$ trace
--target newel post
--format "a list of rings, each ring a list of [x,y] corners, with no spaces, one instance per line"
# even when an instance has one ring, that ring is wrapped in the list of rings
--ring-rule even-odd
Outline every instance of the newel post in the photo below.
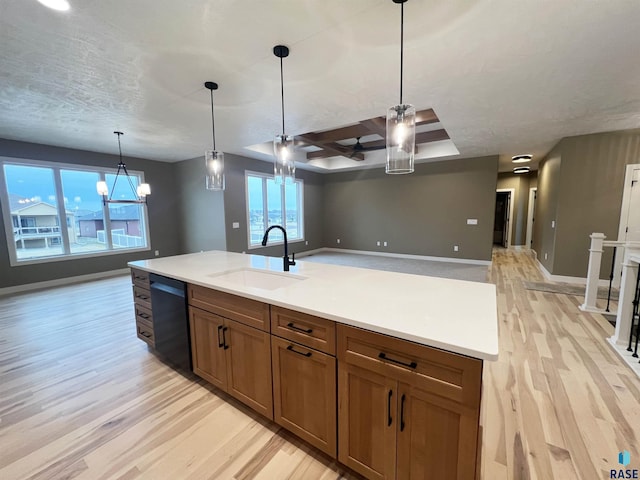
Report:
[[[579,308],[584,311],[599,311],[596,306],[598,286],[600,273],[600,268],[603,250],[603,244],[606,237],[603,233],[594,232],[590,235],[591,241],[588,267],[587,280],[585,291],[585,301]]]

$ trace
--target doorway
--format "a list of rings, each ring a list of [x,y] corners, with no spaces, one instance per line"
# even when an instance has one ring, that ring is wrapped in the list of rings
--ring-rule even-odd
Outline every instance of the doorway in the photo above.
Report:
[[[533,230],[535,219],[535,211],[537,196],[537,187],[529,188],[529,198],[528,207],[527,222],[526,241],[525,245],[532,250],[533,247]]]
[[[625,178],[618,239],[622,241],[640,241],[640,164],[627,165]]]
[[[513,205],[512,204],[512,194],[514,193],[514,189],[498,189],[496,193],[495,216],[494,221],[493,244],[507,248],[510,246],[511,234],[511,222]]]

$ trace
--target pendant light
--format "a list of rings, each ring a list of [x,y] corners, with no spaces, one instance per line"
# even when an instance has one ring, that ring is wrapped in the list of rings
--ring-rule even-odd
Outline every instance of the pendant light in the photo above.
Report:
[[[276,184],[290,184],[294,182],[295,178],[294,143],[294,137],[285,134],[284,102],[283,71],[283,59],[289,55],[289,48],[283,45],[278,45],[273,48],[274,55],[280,59],[281,100],[282,122],[282,134],[276,135],[274,141],[274,153],[275,157],[274,170],[274,179]]]
[[[110,195],[106,181],[98,181],[96,185],[97,193],[103,197],[103,204],[114,203],[123,203],[127,204],[136,203],[146,203],[146,197],[151,194],[150,184],[146,183],[142,183],[136,188],[127,170],[125,163],[123,163],[120,137],[124,133],[119,131],[114,131],[118,138],[119,156],[119,162],[117,171]],[[126,200],[122,199],[113,199],[113,195],[115,190],[118,179],[121,178],[121,173],[123,173],[126,177],[133,194],[134,198]]]
[[[386,128],[386,174],[405,174],[414,172],[415,146],[415,130],[416,110],[413,105],[403,103],[403,43],[404,3],[408,0],[393,0],[393,2],[401,5],[401,31],[400,54],[400,103],[392,107],[387,111]]]
[[[216,151],[215,128],[213,97],[213,90],[218,90],[218,84],[214,82],[208,81],[203,85],[210,90],[211,106],[212,129],[213,149],[205,151],[206,183],[206,190],[223,191],[225,188],[224,165],[224,153]]]

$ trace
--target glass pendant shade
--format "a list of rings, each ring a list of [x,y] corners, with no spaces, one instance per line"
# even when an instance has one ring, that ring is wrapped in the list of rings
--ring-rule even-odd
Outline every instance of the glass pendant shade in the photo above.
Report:
[[[136,191],[138,195],[140,198],[144,198],[147,196],[151,194],[150,184],[146,183],[142,183],[137,187]]]
[[[389,108],[387,113],[386,126],[386,174],[406,174],[414,172],[415,148],[415,132],[416,110],[414,106],[409,104],[402,104]]]
[[[205,151],[206,181],[206,190],[225,190],[224,162],[224,153],[212,150]]]
[[[100,195],[105,196],[109,194],[107,183],[104,181],[98,181],[96,186],[97,192]]]
[[[285,135],[276,135],[274,141],[274,153],[275,157],[274,170],[274,180],[276,184],[292,184],[295,180],[294,142],[293,136]]]

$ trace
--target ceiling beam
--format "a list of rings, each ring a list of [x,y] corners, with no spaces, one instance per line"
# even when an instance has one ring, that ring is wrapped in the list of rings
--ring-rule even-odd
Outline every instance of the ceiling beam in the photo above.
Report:
[[[356,160],[364,160],[364,153],[354,153],[351,147],[344,146],[334,142],[318,141],[318,134],[307,134],[305,135],[299,135],[298,138],[304,142],[322,149],[322,150],[314,152],[307,152],[307,158],[308,160],[316,158],[325,158],[335,156],[342,156]]]

